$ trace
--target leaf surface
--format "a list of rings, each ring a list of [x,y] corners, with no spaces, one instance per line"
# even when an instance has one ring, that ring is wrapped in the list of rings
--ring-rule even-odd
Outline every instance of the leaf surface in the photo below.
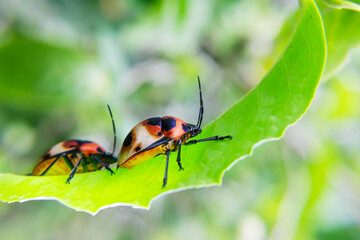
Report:
[[[325,3],[334,8],[341,9],[348,9],[358,11],[360,11],[360,4],[359,6],[360,1],[355,1],[337,0],[323,0]]]
[[[189,188],[202,187],[221,184],[221,180],[226,170],[238,160],[250,154],[254,147],[264,141],[281,137],[288,126],[295,123],[307,110],[313,98],[323,72],[326,56],[326,50],[325,39],[321,17],[314,1],[307,0],[302,3],[302,12],[294,33],[286,49],[273,67],[259,84],[224,114],[204,128],[198,138],[204,138],[216,135],[233,135],[233,140],[201,143],[194,145],[182,147],[182,164],[185,170],[179,172],[175,153],[171,153],[167,188],[161,189],[165,165],[165,158],[161,156],[157,157],[130,170],[126,169],[119,169],[116,174],[111,176],[108,171],[100,171],[76,175],[70,184],[64,184],[68,176],[55,176],[33,177],[8,174],[0,174],[0,200],[7,202],[13,202],[37,199],[54,199],[74,209],[94,214],[100,210],[110,206],[123,205],[129,205],[137,207],[149,207],[151,200],[162,194]],[[210,107],[205,104],[205,110]],[[202,91],[206,91],[205,85]]]
[[[347,1],[327,0],[325,5],[319,0],[318,5],[322,14],[325,28],[328,52],[328,58],[326,63],[325,78],[329,79],[338,73],[348,61],[350,50],[360,46],[360,5],[351,1]]]

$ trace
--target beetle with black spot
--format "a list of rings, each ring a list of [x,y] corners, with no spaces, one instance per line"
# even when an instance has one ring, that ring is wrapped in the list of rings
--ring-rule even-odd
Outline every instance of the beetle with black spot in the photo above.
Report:
[[[196,125],[187,123],[178,118],[170,116],[149,118],[139,123],[129,132],[124,141],[118,159],[117,168],[126,168],[130,169],[158,155],[162,154],[166,155],[166,161],[165,172],[163,180],[163,187],[165,187],[167,183],[167,177],[170,151],[178,151],[177,158],[177,162],[180,170],[184,170],[181,163],[181,146],[184,145],[195,144],[200,142],[221,140],[228,139],[232,139],[232,136],[222,136],[224,137],[215,136],[202,139],[188,141],[188,139],[192,138],[200,134],[202,130],[201,125],[203,117],[203,104],[200,80],[198,76],[198,81],[200,97],[200,106],[198,120]]]
[[[36,176],[42,176],[46,175],[50,176],[70,174],[65,183],[69,183],[76,173],[81,173],[95,171],[105,168],[112,174],[115,174],[111,168],[111,165],[116,163],[117,159],[114,154],[116,142],[116,131],[113,117],[109,104],[108,108],[112,121],[114,137],[113,148],[112,153],[106,152],[104,148],[95,142],[83,140],[67,140],[59,143],[50,148],[39,160],[29,175]]]

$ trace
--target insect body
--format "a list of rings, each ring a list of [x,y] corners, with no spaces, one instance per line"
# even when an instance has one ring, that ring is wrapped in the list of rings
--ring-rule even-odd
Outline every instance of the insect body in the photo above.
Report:
[[[76,140],[69,140],[58,143],[47,151],[41,158],[34,168],[31,174],[35,176],[52,175],[62,175],[69,174],[67,181],[69,184],[75,173],[81,173],[95,171],[104,168],[111,172],[113,174],[113,172],[109,165],[117,162],[117,159],[114,154],[116,139],[115,125],[109,105],[108,107],[113,125],[114,139],[113,152],[111,153],[106,152],[105,149],[98,144],[90,141]]]
[[[200,107],[197,125],[186,123],[180,119],[175,117],[167,116],[161,118],[159,117],[150,118],[136,125],[127,136],[124,141],[119,155],[117,167],[120,168],[128,168],[130,169],[158,155],[162,154],[166,155],[166,162],[165,173],[163,181],[163,187],[165,187],[167,182],[167,177],[169,157],[171,151],[178,151],[177,162],[179,166],[179,170],[183,170],[181,163],[181,145],[195,144],[201,142],[217,140],[232,139],[232,136],[222,136],[224,137],[215,136],[203,139],[186,141],[200,134],[202,130],[201,128],[201,124],[203,116],[203,105],[200,79],[198,79],[200,98]]]

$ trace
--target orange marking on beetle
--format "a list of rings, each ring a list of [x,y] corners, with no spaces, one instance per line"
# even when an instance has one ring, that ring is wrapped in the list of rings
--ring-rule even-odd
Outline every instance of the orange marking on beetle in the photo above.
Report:
[[[165,137],[169,137],[175,140],[179,140],[186,132],[183,130],[182,125],[182,124],[186,125],[186,123],[182,120],[178,118],[172,117],[164,117],[161,119],[174,119],[176,124],[176,125],[169,130],[167,131],[163,130],[163,133]]]
[[[143,120],[142,125],[145,127],[149,134],[154,135],[160,136],[163,134],[159,135],[158,133],[160,132],[160,134],[162,129],[161,129],[160,125],[152,125],[148,124],[149,120],[145,121],[144,122]]]
[[[98,144],[93,142],[89,142],[91,143],[87,143],[81,144],[78,149],[84,153],[84,155],[88,155],[92,153],[94,154],[98,153],[102,153],[105,152],[105,149]]]
[[[66,141],[62,142],[62,146],[65,148],[66,148],[70,149],[78,147],[79,143],[77,141],[69,140],[70,141]]]

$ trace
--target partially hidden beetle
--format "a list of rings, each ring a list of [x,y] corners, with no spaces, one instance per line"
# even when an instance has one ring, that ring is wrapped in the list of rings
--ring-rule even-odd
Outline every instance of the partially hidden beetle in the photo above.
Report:
[[[104,148],[95,142],[80,140],[69,140],[61,142],[52,147],[44,154],[42,156],[39,161],[35,166],[30,175],[36,176],[53,175],[63,175],[70,174],[66,182],[66,183],[70,183],[70,181],[74,176],[75,173],[81,173],[95,171],[104,168],[114,174],[114,173],[109,165],[116,163],[117,159],[114,155],[116,140],[116,131],[113,116],[110,108],[108,104],[108,108],[112,121],[114,137],[113,148],[113,153],[106,152]]]
[[[165,172],[163,180],[163,187],[165,187],[167,183],[167,179],[169,159],[170,152],[174,151],[178,151],[177,158],[177,162],[180,170],[184,170],[181,164],[181,145],[195,144],[200,142],[221,140],[228,139],[232,139],[232,136],[222,136],[224,137],[215,136],[207,138],[187,141],[187,140],[200,134],[202,130],[201,125],[203,117],[203,113],[204,109],[203,104],[200,79],[198,76],[198,82],[200,98],[200,106],[198,120],[196,125],[187,123],[178,118],[170,116],[149,118],[141,122],[134,127],[126,137],[123,143],[118,159],[117,168],[126,168],[130,169],[160,154],[166,155],[166,161]]]

